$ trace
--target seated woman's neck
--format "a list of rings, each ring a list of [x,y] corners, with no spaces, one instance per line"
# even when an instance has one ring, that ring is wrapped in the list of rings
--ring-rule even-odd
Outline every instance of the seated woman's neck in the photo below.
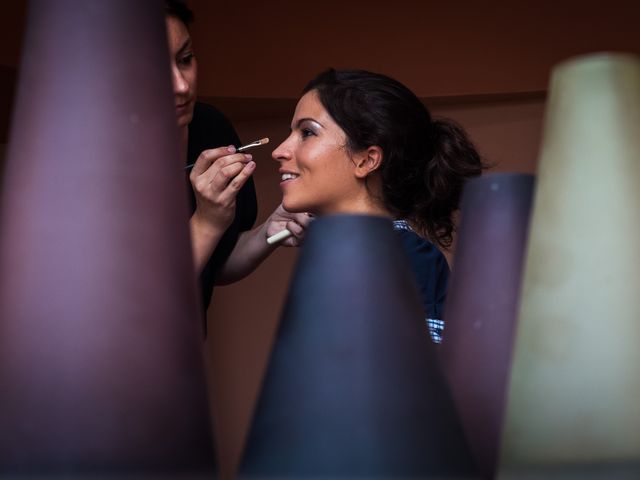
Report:
[[[359,214],[366,215],[372,215],[386,217],[394,220],[394,215],[384,205],[382,201],[381,195],[378,197],[371,194],[371,192],[364,193],[344,202],[333,209],[329,213]]]
[[[385,205],[383,199],[381,180],[376,171],[361,181],[357,194],[354,198],[352,208],[355,213],[387,217],[394,220],[394,217],[390,211]]]

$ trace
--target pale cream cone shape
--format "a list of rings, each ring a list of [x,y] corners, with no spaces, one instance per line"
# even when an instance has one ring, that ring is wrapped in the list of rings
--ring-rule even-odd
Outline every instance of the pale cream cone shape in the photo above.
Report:
[[[595,54],[568,60],[555,68],[551,80],[523,286],[501,450],[501,478],[511,478],[510,472],[543,469],[602,473],[602,478],[621,466],[627,471],[640,463],[640,58],[619,54]]]

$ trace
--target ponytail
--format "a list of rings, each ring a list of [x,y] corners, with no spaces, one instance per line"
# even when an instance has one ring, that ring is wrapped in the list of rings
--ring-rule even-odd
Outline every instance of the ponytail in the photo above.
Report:
[[[431,124],[432,134],[433,155],[431,159],[423,164],[422,183],[422,191],[417,191],[411,220],[424,235],[445,249],[450,247],[452,243],[452,236],[455,229],[453,214],[459,207],[460,200],[465,182],[469,179],[480,175],[482,171],[486,166],[463,128],[454,121],[447,119],[434,119]]]

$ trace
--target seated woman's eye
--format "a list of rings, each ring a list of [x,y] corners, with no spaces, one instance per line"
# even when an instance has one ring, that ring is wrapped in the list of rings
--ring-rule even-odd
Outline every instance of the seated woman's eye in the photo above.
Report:
[[[182,65],[189,65],[195,57],[196,56],[192,53],[189,53],[184,55],[179,58],[179,63]]]
[[[301,134],[303,138],[304,138],[311,136],[316,134],[312,131],[313,130],[307,128],[303,128],[302,130],[301,128]]]

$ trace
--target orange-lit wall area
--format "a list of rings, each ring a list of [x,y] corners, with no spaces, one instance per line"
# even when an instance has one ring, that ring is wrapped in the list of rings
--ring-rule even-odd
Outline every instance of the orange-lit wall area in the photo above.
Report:
[[[492,2],[417,0],[329,0],[307,3],[288,0],[229,2],[190,0],[197,17],[192,29],[200,70],[200,96],[220,107],[233,121],[243,141],[269,136],[272,144],[253,151],[258,166],[255,177],[260,207],[259,220],[264,220],[280,201],[276,163],[270,157],[271,150],[285,137],[298,93],[310,78],[328,66],[366,68],[391,75],[406,83],[431,107],[433,114],[451,117],[466,127],[482,154],[494,165],[493,171],[535,172],[544,108],[544,93],[551,67],[558,62],[576,54],[606,50],[619,50],[640,53],[637,0],[581,1]],[[296,255],[295,249],[278,249],[255,273],[237,284],[217,289],[209,316],[209,335],[206,344],[223,478],[227,478],[241,454],[244,437],[274,335]],[[24,20],[24,2],[11,2],[3,7],[0,34],[0,144],[5,143]]]
[[[635,0],[557,0],[515,1],[431,0],[327,0],[303,3],[287,0],[236,2],[215,2],[208,0],[191,0],[201,22],[208,24],[206,29],[195,28],[194,35],[202,65],[203,94],[232,97],[287,97],[296,94],[310,77],[326,67],[357,67],[383,71],[403,81],[421,97],[522,92],[546,89],[548,71],[552,65],[570,56],[596,50],[640,50],[640,37],[637,26],[640,7]]]

